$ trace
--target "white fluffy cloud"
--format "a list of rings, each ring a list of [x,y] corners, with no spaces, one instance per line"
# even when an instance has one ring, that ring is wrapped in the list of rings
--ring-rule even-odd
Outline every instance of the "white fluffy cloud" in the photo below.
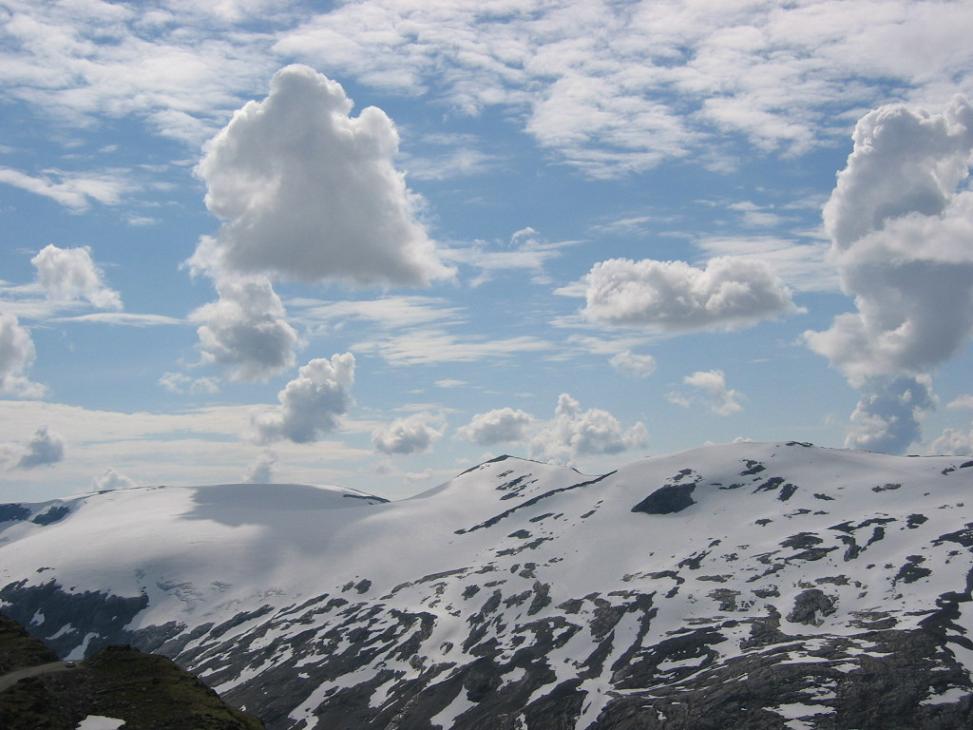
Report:
[[[263,277],[227,278],[216,283],[219,299],[196,310],[190,316],[190,320],[200,325],[197,330],[202,361],[229,367],[230,377],[237,380],[255,380],[264,379],[293,365],[295,360],[294,352],[300,341],[298,334],[287,321],[284,306],[267,278]]]
[[[648,439],[648,433],[643,423],[637,422],[625,431],[616,417],[607,411],[599,409],[582,410],[578,401],[568,394],[561,394],[558,399],[554,417],[551,421],[546,422],[539,432],[535,434],[530,444],[530,457],[549,462],[570,464],[580,455],[612,454],[643,445]]]
[[[35,360],[36,352],[30,333],[19,324],[17,317],[11,314],[0,312],[0,395],[29,398],[40,398],[46,393],[45,387],[32,381],[27,377],[26,372]]]
[[[118,472],[113,468],[109,467],[99,476],[93,480],[93,490],[98,491],[114,490],[130,488],[136,486],[135,481],[123,474]]]
[[[855,386],[872,377],[928,372],[957,352],[973,336],[973,192],[956,188],[968,177],[973,147],[973,108],[959,96],[942,112],[934,114],[900,105],[882,107],[863,116],[855,128],[853,149],[824,210],[825,225],[832,239],[832,256],[840,271],[845,292],[854,297],[856,312],[837,315],[829,330],[805,333],[806,344],[841,370]]]
[[[194,270],[265,274],[304,281],[342,280],[360,284],[426,285],[433,280],[452,277],[452,270],[442,263],[423,225],[416,219],[414,197],[394,163],[398,147],[398,134],[390,118],[377,107],[366,107],[357,118],[349,116],[353,105],[341,85],[305,66],[287,66],[274,75],[267,99],[246,103],[208,145],[196,172],[207,185],[206,205],[223,223],[216,237],[204,237],[190,262]]]
[[[901,453],[920,438],[920,422],[924,415],[935,406],[931,379],[925,376],[888,379],[871,379],[865,386],[865,391],[851,416],[849,429],[845,441],[846,447],[893,453]]]
[[[277,454],[270,450],[264,450],[258,457],[243,476],[244,483],[265,484],[269,484],[273,483],[273,472],[278,460]]]
[[[689,395],[676,391],[669,393],[667,397],[670,402],[683,407],[689,407],[700,400],[708,406],[713,412],[723,416],[731,415],[742,411],[743,407],[740,401],[742,394],[738,391],[727,386],[725,374],[722,370],[712,370],[708,371],[697,371],[683,378],[683,383],[695,392]]]
[[[969,456],[973,455],[973,429],[966,431],[959,429],[946,428],[941,435],[934,440],[931,444],[929,450],[930,454],[965,456]]]
[[[43,288],[50,299],[64,302],[80,300],[85,300],[95,307],[107,309],[122,309],[122,301],[118,292],[111,289],[105,285],[102,271],[97,267],[91,256],[91,247],[61,248],[50,244],[41,249],[31,260],[37,271],[38,282]]]
[[[591,322],[612,325],[638,326],[656,330],[676,332],[703,329],[734,329],[796,311],[788,289],[764,262],[734,257],[716,257],[701,268],[679,261],[611,259],[595,264],[584,279],[586,304],[581,313]]]
[[[643,355],[634,353],[629,350],[625,350],[614,355],[609,362],[616,370],[635,377],[642,378],[648,377],[655,372],[656,366],[655,358],[650,355]]]
[[[457,430],[459,436],[474,443],[486,446],[501,443],[520,441],[525,441],[527,437],[527,428],[534,421],[533,417],[524,411],[507,407],[475,415],[468,424]]]
[[[402,419],[398,419],[374,431],[372,435],[373,446],[382,453],[402,455],[425,452],[444,435],[446,428],[445,422],[440,415],[424,412],[420,412]]]
[[[19,458],[16,463],[15,468],[28,469],[44,466],[51,466],[63,460],[65,452],[64,443],[61,437],[56,433],[49,430],[47,426],[42,426],[36,430],[29,442],[25,445]]]
[[[253,420],[256,440],[261,444],[285,439],[298,443],[308,443],[316,440],[323,434],[334,430],[339,424],[339,417],[347,412],[352,403],[351,391],[355,377],[355,358],[351,353],[333,354],[330,359],[320,358],[313,359],[299,369],[298,376],[289,382],[278,394],[279,405],[275,410],[257,415]]]

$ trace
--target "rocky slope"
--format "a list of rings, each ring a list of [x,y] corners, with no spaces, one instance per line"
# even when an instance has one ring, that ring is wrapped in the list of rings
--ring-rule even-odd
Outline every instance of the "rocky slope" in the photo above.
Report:
[[[254,718],[225,705],[211,689],[164,657],[145,654],[128,647],[109,647],[77,665],[51,667],[58,658],[37,639],[29,637],[17,623],[0,615],[0,726],[6,730],[74,730],[87,720],[90,727],[94,718],[116,721],[109,724],[131,730],[261,730],[262,724]],[[35,667],[43,672],[7,684],[6,679]]]
[[[973,604],[973,461],[948,458],[904,458],[817,448],[793,442],[718,446],[640,461],[600,477],[506,456],[487,462],[420,496],[391,504],[345,490],[280,485],[134,489],[42,504],[0,506],[0,599],[3,607],[64,656],[89,654],[106,642],[128,641],[171,657],[272,728],[950,728],[973,726]]]

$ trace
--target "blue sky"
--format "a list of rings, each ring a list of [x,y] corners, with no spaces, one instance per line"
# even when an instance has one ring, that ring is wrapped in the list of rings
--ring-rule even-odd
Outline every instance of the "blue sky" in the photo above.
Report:
[[[0,4],[0,499],[31,500],[136,484],[257,481],[335,483],[397,497],[419,491],[488,456],[506,452],[598,471],[637,457],[737,439],[791,439],[892,452],[972,454],[973,200],[969,179],[973,134],[973,53],[964,30],[973,20],[969,3],[875,2],[584,2],[371,0],[328,4],[228,0],[212,3],[71,1]]]

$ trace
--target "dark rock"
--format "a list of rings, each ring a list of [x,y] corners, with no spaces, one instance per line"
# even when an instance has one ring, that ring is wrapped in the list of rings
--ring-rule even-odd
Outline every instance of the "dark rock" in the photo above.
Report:
[[[71,510],[65,506],[53,506],[44,512],[37,515],[31,520],[33,523],[41,525],[48,525],[59,521],[69,514]]]
[[[814,588],[803,591],[796,596],[793,610],[787,615],[787,620],[796,623],[811,625],[816,625],[820,623],[820,616],[828,615],[835,612],[835,600],[819,589]]]
[[[29,509],[20,504],[0,504],[0,523],[11,521],[22,521],[27,519],[31,513]]]
[[[675,485],[671,483],[657,489],[632,508],[631,512],[640,512],[652,515],[677,513],[696,503],[691,495],[695,489],[696,484]]]
[[[931,570],[920,567],[921,563],[925,562],[925,558],[918,555],[911,555],[906,558],[907,562],[901,566],[897,574],[893,580],[893,585],[901,581],[908,584],[933,574]]]
[[[878,493],[886,491],[896,490],[900,489],[902,485],[899,483],[888,483],[872,487],[872,491]]]
[[[740,476],[747,476],[754,475],[765,470],[766,467],[758,461],[746,459],[744,462],[746,469],[740,473]]]

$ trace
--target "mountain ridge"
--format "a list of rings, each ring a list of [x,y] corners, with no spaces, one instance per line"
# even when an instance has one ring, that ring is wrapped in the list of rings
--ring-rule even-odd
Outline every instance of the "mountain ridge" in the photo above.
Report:
[[[234,489],[166,488],[90,498],[53,523],[40,525],[28,518],[0,523],[0,601],[36,634],[45,634],[61,655],[94,651],[102,642],[121,638],[174,658],[236,704],[254,712],[271,728],[354,727],[644,728],[663,727],[958,727],[971,721],[973,522],[967,521],[973,464],[947,456],[916,459],[814,447],[801,442],[714,445],[637,461],[600,476],[505,455],[479,464],[440,486],[405,500],[296,511],[263,499],[233,501]],[[249,487],[259,497],[277,486]],[[73,555],[63,548],[87,540]]]

